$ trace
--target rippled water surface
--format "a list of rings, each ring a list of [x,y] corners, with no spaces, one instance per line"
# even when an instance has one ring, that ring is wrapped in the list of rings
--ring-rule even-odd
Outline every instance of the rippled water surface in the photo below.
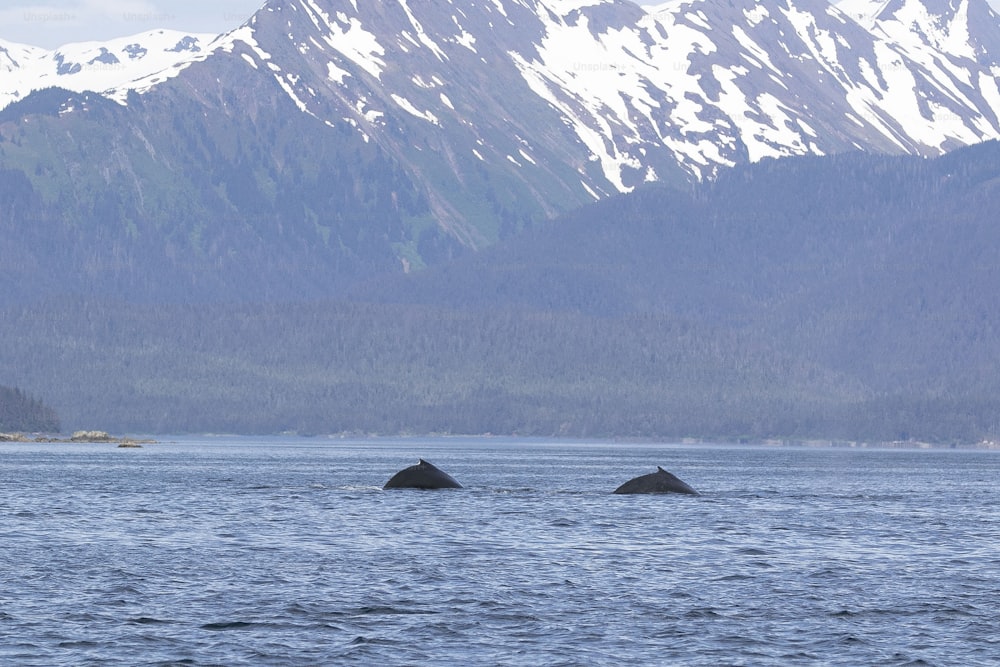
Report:
[[[138,664],[422,664],[670,665],[960,665],[1000,663],[1000,452],[892,451],[560,443],[491,439],[365,441],[213,439],[155,443],[133,450],[106,445],[13,444],[0,446],[0,663],[21,665]],[[433,462],[467,486],[459,491],[381,491],[383,482],[421,456]],[[614,496],[609,492],[628,478],[654,471],[660,464],[702,492],[703,496]]]

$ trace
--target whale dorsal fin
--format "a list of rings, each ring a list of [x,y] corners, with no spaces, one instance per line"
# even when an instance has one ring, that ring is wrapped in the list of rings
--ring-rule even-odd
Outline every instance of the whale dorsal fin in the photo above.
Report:
[[[661,467],[662,466],[657,466],[658,472],[662,473],[666,473],[668,472]]]
[[[419,465],[434,467],[433,464],[432,464],[421,458],[419,460]]]

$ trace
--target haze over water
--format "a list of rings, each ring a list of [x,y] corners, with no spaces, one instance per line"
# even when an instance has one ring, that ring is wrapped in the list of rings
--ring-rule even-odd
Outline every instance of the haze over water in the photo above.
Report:
[[[214,439],[160,443],[129,451],[106,445],[14,444],[0,446],[0,663],[21,665],[136,664],[533,664],[969,665],[1000,662],[996,595],[1000,587],[1000,454],[989,452],[694,447],[455,438],[352,442],[305,439]],[[423,456],[456,477],[466,489],[429,492],[380,489],[386,479]],[[631,477],[654,471],[659,464],[702,492],[702,496],[614,496],[610,491]]]

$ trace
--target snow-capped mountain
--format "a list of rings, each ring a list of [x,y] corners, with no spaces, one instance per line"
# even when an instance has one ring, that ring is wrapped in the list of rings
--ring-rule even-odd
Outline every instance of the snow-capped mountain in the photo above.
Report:
[[[59,87],[78,92],[93,91],[122,99],[129,89],[142,91],[179,73],[186,65],[209,55],[209,45],[217,35],[157,30],[103,42],[87,42],[68,44],[52,51],[0,40],[0,110],[36,90],[52,87]]]
[[[534,221],[648,182],[684,184],[711,177],[731,165],[780,156],[866,151],[930,156],[1000,136],[1000,21],[985,0],[848,0],[837,7],[824,0],[672,0],[647,10],[625,0],[382,0],[271,0],[243,25],[220,37],[163,35],[157,45],[134,40],[42,54],[28,47],[3,45],[4,85],[35,58],[47,63],[51,84],[72,90],[97,89],[103,96],[67,100],[62,91],[41,92],[0,111],[0,170],[7,169],[27,216],[118,228],[94,239],[119,238],[120,246],[94,245],[94,254],[112,253],[99,262],[88,256],[73,260],[87,266],[136,267],[123,248],[140,242],[167,254],[157,260],[176,268],[180,257],[204,263],[206,272],[250,256],[265,263],[282,243],[298,259],[278,262],[291,275],[310,262],[313,286],[389,265],[409,267],[451,255],[455,245],[481,248]],[[133,54],[149,68],[97,81],[87,67],[105,61],[128,62]],[[16,91],[40,87],[38,75]],[[23,113],[38,122],[18,123]]]
[[[358,3],[352,0],[272,0],[244,25],[209,45],[214,37],[162,31],[109,42],[72,45],[50,52],[0,42],[0,58],[6,73],[0,105],[44,86],[97,91],[122,101],[128,89],[147,90],[197,60],[230,55],[271,78],[302,111],[335,126],[348,122],[369,138],[383,139],[387,110],[402,111],[476,159],[496,158],[517,166],[571,150],[581,186],[597,196],[668,176],[679,164],[685,173],[701,179],[720,167],[764,157],[855,149],[932,154],[999,136],[1000,22],[985,0],[846,0],[833,7],[825,0],[737,1],[675,0],[644,10],[624,0],[488,0],[459,3]],[[539,118],[524,107],[542,107],[550,137],[542,141],[516,122],[519,117]],[[492,129],[506,134],[510,141],[486,140]]]
[[[823,0],[752,1],[674,0],[645,11],[623,0],[488,0],[460,4],[394,1],[376,4],[337,0],[274,0],[247,24],[225,37],[218,50],[241,57],[248,67],[270,75],[302,111],[333,125],[348,123],[378,141],[387,134],[386,113],[402,111],[455,150],[482,160],[506,160],[516,168],[560,156],[580,173],[579,186],[598,196],[611,191],[627,191],[640,182],[667,179],[679,164],[687,175],[703,178],[722,166],[774,156],[862,149],[930,155],[999,135],[1000,22],[985,0],[850,0],[838,8]],[[517,125],[520,118],[530,118],[530,127]]]
[[[921,40],[901,25],[889,30],[883,20],[892,7],[880,8],[873,24],[860,23],[822,0],[791,0],[775,3],[694,1],[670,3],[649,18],[672,50],[671,35],[684,34],[688,43],[676,76],[657,79],[668,99],[685,101],[678,107],[692,109],[686,117],[674,110],[671,127],[706,127],[704,138],[722,149],[711,163],[719,164],[801,153],[823,154],[857,149],[930,155],[999,135],[999,100],[992,58],[969,58],[975,40],[966,31],[964,42],[957,27],[971,5],[982,22],[997,27],[998,20],[984,0],[965,0],[959,2],[908,0],[907,6],[941,6],[934,19],[946,27]],[[677,131],[667,141],[678,141],[681,158],[697,172],[696,159],[711,154]]]
[[[1000,26],[989,3],[963,0],[842,0],[836,6],[877,35],[903,47],[918,50],[930,49],[953,59],[979,60],[992,65],[1000,47]]]

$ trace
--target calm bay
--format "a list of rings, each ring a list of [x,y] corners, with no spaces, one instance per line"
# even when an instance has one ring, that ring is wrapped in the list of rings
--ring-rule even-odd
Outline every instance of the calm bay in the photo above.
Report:
[[[126,450],[103,444],[0,444],[0,663],[23,665],[174,665],[398,664],[617,665],[623,663],[689,665],[963,665],[1000,663],[1000,637],[995,633],[1000,578],[1000,452],[760,447],[553,441],[500,438],[416,438],[361,440],[306,438],[184,437]],[[381,490],[389,476],[423,457],[455,476],[466,488],[440,491]],[[611,491],[631,477],[655,471],[659,464],[702,492],[701,496],[614,496]]]

